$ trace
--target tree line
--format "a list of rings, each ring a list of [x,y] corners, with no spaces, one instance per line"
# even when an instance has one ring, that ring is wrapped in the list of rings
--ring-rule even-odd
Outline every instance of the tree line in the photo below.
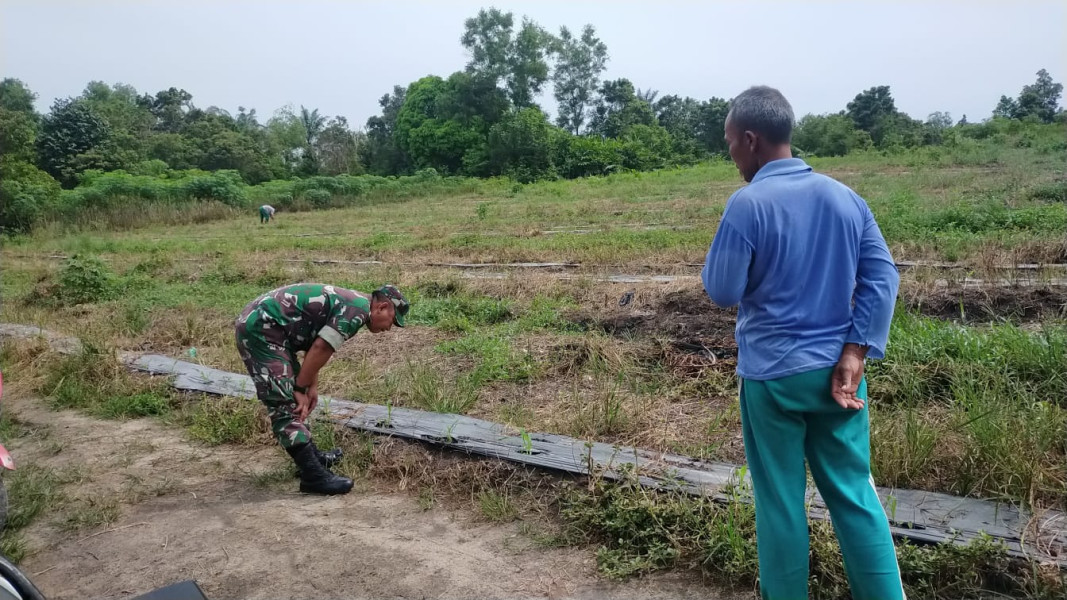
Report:
[[[601,80],[609,58],[608,49],[591,24],[574,33],[565,26],[553,34],[526,17],[517,23],[512,13],[490,8],[466,20],[460,42],[471,57],[463,70],[444,77],[429,75],[405,86],[397,85],[380,99],[381,114],[369,118],[363,128],[353,129],[344,117],[323,115],[316,109],[284,107],[262,121],[254,109],[239,107],[236,115],[217,107],[197,108],[189,91],[174,87],[148,95],[128,85],[91,81],[79,96],[56,100],[46,115],[35,112],[35,94],[16,78],[0,80],[0,227],[23,230],[31,220],[15,214],[57,198],[60,188],[74,188],[110,171],[163,178],[194,172],[232,172],[245,184],[319,176],[352,175],[399,176],[431,169],[438,174],[477,177],[507,176],[521,182],[555,178],[573,178],[627,170],[649,170],[693,163],[726,153],[723,128],[729,105],[727,98],[697,99],[635,87],[629,79]],[[839,113],[805,116],[798,121],[793,140],[797,154],[841,155],[860,150],[905,148],[942,143],[948,131],[967,124],[965,115],[956,125],[947,113],[933,113],[923,122],[897,110],[889,86],[876,86],[861,92]],[[1024,87],[1017,98],[1001,97],[993,117],[1050,123],[1065,118],[1058,106],[1063,87],[1041,69],[1034,84]],[[557,114],[553,122],[536,102],[550,85]]]

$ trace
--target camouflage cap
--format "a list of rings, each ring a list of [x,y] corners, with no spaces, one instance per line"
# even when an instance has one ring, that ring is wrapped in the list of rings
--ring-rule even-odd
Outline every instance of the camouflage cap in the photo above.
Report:
[[[404,327],[406,316],[410,307],[409,303],[397,287],[391,284],[386,284],[377,291],[390,300],[393,304],[395,309],[394,322],[398,327]]]

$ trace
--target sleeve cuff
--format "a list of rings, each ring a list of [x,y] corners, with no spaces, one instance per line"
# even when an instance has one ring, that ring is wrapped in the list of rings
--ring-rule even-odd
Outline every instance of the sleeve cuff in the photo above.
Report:
[[[337,330],[329,326],[325,326],[318,332],[318,336],[328,343],[335,351],[339,350],[345,339]]]
[[[869,339],[863,336],[854,326],[845,339],[845,343],[851,343],[868,347],[868,351],[866,357],[870,359],[882,359],[885,355],[885,344],[875,340]]]

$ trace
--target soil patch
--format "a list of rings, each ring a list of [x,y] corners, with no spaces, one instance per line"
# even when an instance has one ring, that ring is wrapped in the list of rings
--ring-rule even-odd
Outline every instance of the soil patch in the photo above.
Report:
[[[423,509],[410,494],[385,492],[365,480],[348,496],[326,498],[298,494],[295,480],[264,488],[254,485],[254,474],[280,469],[286,462],[274,447],[201,446],[188,440],[182,432],[150,420],[102,421],[71,411],[50,411],[40,399],[4,395],[4,412],[42,434],[18,439],[8,446],[22,469],[31,465],[77,471],[82,477],[62,489],[67,497],[116,501],[121,512],[111,524],[70,533],[59,527],[69,506],[44,515],[23,531],[31,552],[21,565],[48,599],[127,598],[182,579],[196,579],[210,598],[278,599],[293,598],[558,598],[654,600],[723,597],[687,574],[669,574],[616,585],[596,577],[594,553],[582,548],[533,548],[517,524],[491,525],[462,510]]]
[[[1028,322],[1050,319],[1067,319],[1067,288],[1052,287],[1044,288],[1022,287],[990,287],[985,289],[965,288],[953,290],[940,289],[933,292],[901,289],[900,299],[908,309],[927,316],[964,322],[982,322],[995,321]]]

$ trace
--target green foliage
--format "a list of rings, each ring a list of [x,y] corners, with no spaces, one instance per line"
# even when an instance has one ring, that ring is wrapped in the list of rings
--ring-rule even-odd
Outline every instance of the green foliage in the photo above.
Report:
[[[853,120],[842,114],[832,115],[807,115],[799,121],[793,135],[793,144],[804,152],[819,156],[840,156],[856,151],[868,149],[872,146],[871,136],[865,131],[856,128]]]
[[[854,99],[847,104],[847,115],[854,123],[857,129],[868,132],[876,144],[880,143],[883,135],[882,126],[885,119],[898,113],[891,94],[889,86],[876,86],[859,93]]]
[[[465,21],[465,31],[460,43],[472,54],[466,71],[495,84],[502,80],[510,101],[515,106],[521,108],[534,106],[533,98],[539,94],[548,77],[548,67],[546,56],[552,39],[544,30],[531,20],[524,18],[517,34],[513,31],[514,19],[512,13],[504,13],[495,8],[481,9],[477,15]]]
[[[458,380],[451,382],[447,381],[435,370],[427,366],[415,366],[409,365],[410,381],[407,385],[411,400],[414,405],[431,412],[463,414],[473,407],[477,400],[477,389],[470,381]]]
[[[398,114],[404,103],[407,90],[401,86],[394,86],[392,94],[385,94],[379,100],[379,104],[382,108],[382,115],[370,117],[366,123],[367,136],[366,143],[360,146],[358,150],[360,159],[368,172],[378,175],[387,175],[404,174],[409,172],[409,158],[398,145],[395,136],[395,130]]]
[[[552,159],[552,139],[555,128],[549,123],[545,114],[536,108],[523,108],[506,116],[490,129],[488,138],[490,159],[493,172],[507,175],[518,181],[525,183],[550,177],[554,174]]]
[[[1063,432],[1067,426],[1067,376],[1067,331],[1052,324],[1036,333],[1006,323],[978,329],[915,316],[901,311],[894,319],[890,335],[894,349],[885,359],[871,364],[867,370],[871,387],[878,390],[878,408],[872,429],[872,469],[881,482],[888,485],[910,485],[936,471],[953,494],[1019,498],[1026,502],[1047,499],[1062,501],[1062,488],[1058,483],[1063,457]],[[946,423],[932,424],[921,422],[915,411],[935,407]],[[1028,432],[1022,437],[1011,434],[1018,431]]]
[[[29,163],[5,156],[0,156],[0,232],[24,232],[30,230],[34,224],[58,204],[60,196],[60,184],[48,174]]]
[[[440,352],[472,356],[478,358],[478,363],[469,375],[470,384],[475,387],[495,381],[524,381],[529,379],[536,373],[538,366],[528,352],[515,351],[508,339],[496,335],[472,333],[456,340],[440,344],[436,347]]]
[[[51,469],[30,464],[21,467],[8,477],[5,477],[9,495],[9,510],[6,527],[10,529],[20,529],[32,522],[40,513],[57,504],[62,498],[58,488],[61,482],[60,475]]]
[[[60,271],[55,292],[57,299],[64,304],[73,305],[87,303],[101,302],[115,297],[119,290],[119,286],[113,273],[99,258],[89,255],[80,255],[76,254],[65,261],[64,265]]]
[[[556,163],[557,171],[566,178],[574,178],[609,174],[622,168],[623,157],[622,150],[622,144],[616,140],[597,137],[573,137],[562,140],[558,147]]]
[[[490,520],[496,522],[507,522],[515,520],[518,516],[518,510],[507,494],[488,489],[478,493],[478,503],[484,516]]]
[[[655,125],[655,115],[649,103],[637,97],[633,84],[625,78],[604,82],[599,90],[600,98],[594,109],[590,126],[591,131],[606,137],[617,138],[629,132],[631,128],[637,125]]]
[[[576,492],[566,498],[561,513],[575,538],[589,537],[605,542],[597,551],[598,565],[602,573],[610,577],[621,578],[671,567],[702,567],[709,572],[743,585],[755,579],[757,560],[755,549],[755,518],[751,506],[739,501],[723,507],[706,497],[692,498],[675,493],[660,493],[643,489],[632,475],[619,485],[597,482],[592,492]]]
[[[447,173],[460,173],[470,175],[485,175],[488,168],[487,136],[490,127],[501,120],[509,105],[507,98],[489,79],[475,77],[465,73],[455,73],[446,80],[433,76],[421,79],[410,86],[398,115],[395,133],[398,144],[411,158],[415,168],[431,167]]]
[[[209,175],[193,177],[186,184],[185,189],[187,194],[193,198],[203,200],[217,200],[227,205],[238,206],[244,204],[245,196],[245,185],[239,174],[235,171],[229,171],[221,170]]]
[[[21,112],[0,108],[0,159],[34,163],[36,159],[35,144],[38,126],[36,114]]]
[[[566,26],[561,27],[559,35],[553,42],[552,50],[556,58],[556,64],[553,72],[554,96],[558,103],[557,125],[573,135],[581,134],[599,84],[599,77],[606,67],[608,58],[606,45],[597,37],[594,27],[588,24],[584,26],[580,37],[575,37]]]
[[[758,579],[754,509],[747,489],[726,490],[727,500],[719,502],[705,496],[691,496],[678,492],[657,492],[640,487],[635,473],[629,472],[619,484],[596,478],[587,489],[575,489],[564,497],[560,513],[566,523],[566,540],[600,542],[596,557],[600,571],[608,577],[623,578],[669,568],[695,568],[728,585],[748,588]],[[1060,573],[1046,574],[1036,562],[1009,559],[1003,547],[984,536],[967,545],[945,544],[922,546],[900,541],[896,548],[907,597],[937,600],[986,597],[993,591],[998,597],[1059,598],[1067,588],[1067,582]],[[811,522],[811,597],[822,600],[840,600],[850,597],[838,545],[828,522]]]
[[[170,402],[167,397],[153,393],[138,393],[140,394],[110,396],[95,408],[94,414],[100,417],[109,419],[136,418],[152,416],[163,416],[170,412]]]
[[[1057,181],[1034,186],[1027,191],[1027,197],[1031,200],[1045,202],[1058,202],[1067,203],[1067,181]]]
[[[1044,68],[1037,72],[1037,79],[1034,84],[1027,85],[1023,87],[1017,99],[1002,95],[993,112],[994,117],[1013,119],[1025,119],[1030,116],[1044,123],[1053,123],[1058,110],[1059,100],[1063,90],[1063,84],[1053,82],[1052,78]]]
[[[34,103],[37,97],[21,80],[13,78],[4,78],[0,83],[0,110],[4,110],[33,115],[35,114]]]
[[[445,296],[431,297],[424,299],[417,296],[413,300],[413,309],[408,318],[412,323],[419,324],[434,325],[447,331],[462,332],[472,331],[478,328],[504,322],[512,318],[513,314],[508,301],[485,297],[457,296]]]
[[[226,444],[255,444],[263,432],[258,412],[259,403],[253,399],[223,398],[205,396],[197,405],[191,415],[189,422],[189,433],[195,439],[211,445]]]
[[[37,140],[38,155],[42,168],[66,186],[71,187],[76,183],[76,174],[88,168],[105,168],[109,166],[100,154],[95,154],[110,138],[111,132],[106,122],[94,113],[88,103],[78,100],[57,100],[49,114],[44,117]]]

